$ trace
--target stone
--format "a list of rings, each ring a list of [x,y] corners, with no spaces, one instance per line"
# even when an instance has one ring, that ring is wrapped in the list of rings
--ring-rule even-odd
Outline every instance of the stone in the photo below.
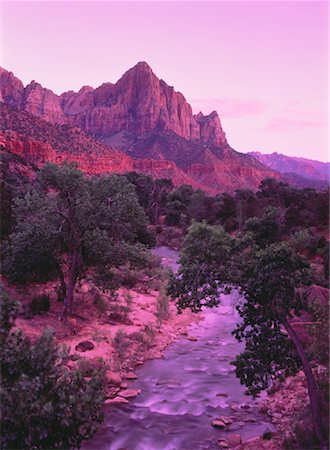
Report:
[[[187,336],[187,338],[189,341],[193,341],[194,342],[198,341],[198,338],[195,336]]]
[[[233,423],[233,422],[229,417],[225,416],[219,416],[217,419],[217,420],[222,421],[225,425],[229,425]]]
[[[216,428],[226,428],[226,424],[223,421],[219,420],[215,420],[212,422],[212,426]]]
[[[90,351],[94,349],[94,345],[91,341],[85,340],[86,341],[81,341],[75,348],[77,351],[82,352]]]
[[[130,402],[125,398],[118,396],[117,397],[110,399],[106,399],[104,403],[107,404],[126,404]]]
[[[135,390],[133,389],[127,389],[120,392],[119,391],[119,396],[123,397],[124,398],[131,398],[135,397],[141,393],[141,390],[139,389]]]
[[[283,416],[281,413],[274,412],[273,414],[272,412],[272,417],[276,419],[280,419],[284,417]]]
[[[122,378],[119,373],[108,370],[106,373],[106,382],[110,384],[112,384],[116,386],[121,386],[122,380]]]
[[[137,375],[133,372],[129,372],[125,374],[122,376],[126,379],[131,380],[137,379]]]
[[[136,373],[132,372],[128,372],[123,374],[123,378],[126,378],[126,380],[136,380],[137,378],[137,377]]]
[[[229,446],[228,442],[224,439],[219,439],[218,442],[218,447],[223,448],[228,448]]]
[[[232,434],[227,436],[227,441],[230,447],[235,447],[241,444],[242,440],[241,439],[241,435],[239,434]]]
[[[230,407],[231,410],[235,412],[239,411],[240,410],[240,406],[237,404],[231,404]]]
[[[247,404],[242,404],[241,407],[243,409],[251,409],[251,406]]]

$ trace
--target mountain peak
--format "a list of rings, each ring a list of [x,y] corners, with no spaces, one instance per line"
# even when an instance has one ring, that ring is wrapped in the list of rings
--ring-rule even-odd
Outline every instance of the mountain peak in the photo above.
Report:
[[[140,70],[152,72],[152,70],[150,66],[149,66],[147,62],[143,61],[139,61],[134,67],[133,65],[132,71],[133,69],[138,70]]]
[[[125,72],[123,76],[122,75],[121,80],[127,78],[134,79],[137,77],[144,77],[157,79],[156,75],[154,73],[149,65],[144,61],[140,61],[134,66]]]

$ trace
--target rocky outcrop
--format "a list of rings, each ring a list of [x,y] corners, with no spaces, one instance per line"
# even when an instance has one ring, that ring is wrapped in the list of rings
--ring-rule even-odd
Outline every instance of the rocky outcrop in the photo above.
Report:
[[[70,128],[66,126],[52,125],[24,111],[1,104],[0,109],[0,144],[5,151],[12,153],[23,158],[39,167],[46,162],[56,163],[67,162],[75,162],[80,169],[90,174],[106,173],[110,172],[125,173],[133,170],[133,161],[129,156],[102,144],[88,136],[78,128]]]
[[[139,135],[155,130],[164,131],[170,130],[187,140],[201,140],[219,145],[226,144],[226,139],[218,115],[214,112],[208,116],[199,115],[193,116],[191,107],[182,94],[178,92],[157,77],[147,63],[141,62],[124,74],[116,84],[106,83],[95,89],[85,86],[76,93],[72,91],[66,92],[59,96],[34,81],[24,88],[22,84],[11,72],[1,69],[0,76],[0,89],[4,102],[21,108],[52,123],[76,125],[91,134],[99,138],[114,134],[123,130],[127,130]]]
[[[0,67],[0,93],[1,95],[0,100],[10,105],[15,106],[20,106],[21,102],[24,91],[24,87],[22,82],[17,78],[16,78],[12,72],[9,72],[4,69]]]
[[[222,125],[221,127],[220,119],[216,111],[213,111],[209,116],[205,116],[200,112],[198,115],[194,116],[199,125],[200,129],[200,139],[205,142],[210,143],[221,146],[225,145],[227,143],[226,139],[225,134],[222,130]]]
[[[54,94],[51,90],[43,88],[39,83],[32,81],[24,90],[21,102],[18,106],[34,115],[42,118],[45,120],[55,124],[64,124],[66,121],[65,117],[60,105],[60,101],[58,96]]]

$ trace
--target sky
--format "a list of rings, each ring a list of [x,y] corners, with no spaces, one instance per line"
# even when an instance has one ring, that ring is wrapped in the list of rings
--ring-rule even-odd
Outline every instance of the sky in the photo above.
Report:
[[[1,0],[1,66],[11,71],[27,85],[33,79],[58,94],[68,90],[79,90],[84,84],[96,87],[106,81],[115,82],[139,61],[146,61],[157,75],[183,94],[196,113],[208,114],[214,110],[218,112],[229,144],[238,151],[278,152],[283,154],[328,161],[327,113],[328,91],[328,5],[326,1],[165,1],[51,1],[27,1]]]

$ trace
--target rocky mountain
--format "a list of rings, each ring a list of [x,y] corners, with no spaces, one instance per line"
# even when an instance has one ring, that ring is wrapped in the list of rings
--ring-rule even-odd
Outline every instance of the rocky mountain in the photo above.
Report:
[[[131,171],[137,171],[158,178],[170,178],[176,186],[183,184],[189,184],[196,188],[204,189],[203,185],[192,179],[171,161],[143,160],[145,159],[134,160],[124,153],[100,142],[89,136],[78,127],[71,127],[67,125],[59,125],[50,123],[23,110],[0,102],[0,147],[2,152],[8,153],[19,158],[13,161],[21,161],[27,168],[30,164],[34,168],[39,167],[46,162],[59,163],[64,161],[77,163],[78,167],[85,172],[90,174],[107,173],[125,173]],[[211,188],[207,192],[216,193]]]
[[[153,131],[171,131],[188,140],[201,140],[219,145],[226,144],[226,139],[218,115],[214,112],[207,116],[200,113],[194,117],[191,107],[186,101],[183,95],[166,84],[163,80],[159,80],[146,62],[140,62],[124,74],[116,84],[106,83],[95,89],[87,86],[82,87],[77,93],[72,91],[66,92],[59,96],[32,80],[24,89],[23,84],[10,72],[0,68],[0,87],[2,100],[6,103],[23,109],[52,123],[76,125],[95,137],[105,139],[123,130],[139,135]]]
[[[103,144],[88,136],[80,128],[66,125],[52,124],[21,109],[1,103],[0,108],[0,144],[4,150],[24,158],[38,166],[46,162],[59,163],[63,161],[76,162],[81,169],[88,173],[114,172],[121,173],[133,170],[133,162],[131,158],[121,152]]]
[[[95,89],[86,85],[77,92],[70,91],[57,95],[33,81],[25,87],[11,72],[0,68],[0,100],[8,107],[17,108],[16,113],[23,111],[41,120],[46,130],[46,125],[54,128],[40,140],[32,128],[40,130],[41,122],[18,131],[13,119],[10,125],[6,123],[0,128],[7,131],[1,135],[7,147],[24,149],[28,147],[33,154],[41,152],[43,161],[47,159],[59,161],[64,159],[77,160],[81,168],[90,172],[123,171],[133,169],[157,178],[164,176],[172,178],[175,184],[188,183],[195,187],[202,188],[211,193],[230,191],[241,188],[257,188],[263,178],[269,177],[280,178],[278,171],[267,167],[252,155],[242,154],[232,149],[228,143],[217,113],[194,115],[190,106],[183,95],[157,77],[145,62],[141,62],[125,73],[116,83],[105,83]],[[10,137],[10,130],[18,135]],[[37,147],[30,140],[38,141]],[[53,155],[47,145],[55,151]],[[23,120],[23,116],[17,120]]]
[[[275,152],[271,154],[263,154],[259,152],[250,152],[249,154],[260,161],[263,164],[268,167],[281,173],[290,174],[297,174],[307,179],[323,181],[329,181],[329,174],[330,164],[300,157],[291,157]]]

